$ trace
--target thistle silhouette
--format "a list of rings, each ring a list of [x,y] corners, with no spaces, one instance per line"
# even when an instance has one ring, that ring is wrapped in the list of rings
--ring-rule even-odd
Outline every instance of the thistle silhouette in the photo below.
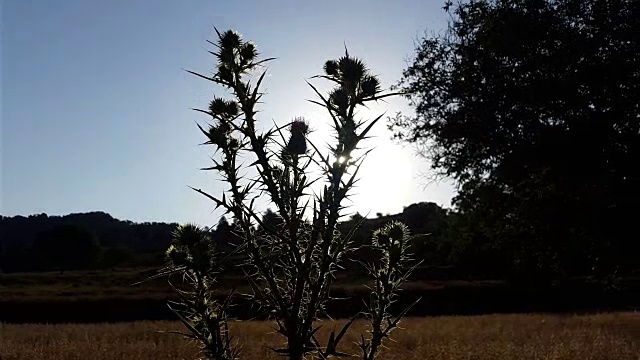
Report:
[[[289,154],[304,155],[307,151],[306,136],[309,130],[309,126],[307,122],[302,118],[297,118],[290,124],[290,137],[286,145],[286,149]]]
[[[351,155],[383,115],[370,120],[355,121],[357,107],[395,94],[382,92],[378,80],[359,59],[351,57],[347,50],[342,58],[324,63],[324,74],[313,77],[330,81],[335,87],[326,95],[321,94],[314,85],[308,83],[321,100],[309,100],[323,107],[332,119],[335,138],[327,156],[308,139],[309,123],[303,118],[296,118],[285,126],[275,126],[263,133],[256,128],[256,107],[263,95],[260,86],[265,76],[264,70],[253,82],[250,77],[272,58],[259,60],[258,48],[234,31],[218,32],[218,42],[210,43],[216,47],[217,71],[211,76],[188,72],[222,86],[234,96],[232,100],[213,98],[207,110],[193,109],[207,115],[212,121],[206,126],[197,125],[207,140],[203,145],[214,146],[213,166],[202,169],[216,172],[229,187],[219,197],[198,189],[194,189],[234,218],[236,235],[243,240],[235,251],[247,260],[240,264],[252,291],[244,296],[272,317],[285,346],[272,350],[291,359],[299,360],[309,356],[323,359],[348,355],[337,350],[338,346],[356,318],[357,314],[339,330],[334,330],[324,345],[316,336],[318,318],[324,315],[334,276],[349,253],[357,250],[350,239],[354,231],[343,235],[336,227],[344,211],[343,203],[353,188],[364,156],[352,160]],[[232,343],[227,326],[231,294],[222,302],[213,297],[214,285],[230,254],[219,254],[204,230],[191,226],[181,226],[176,232],[174,242],[167,252],[168,266],[161,275],[180,273],[191,287],[191,292],[176,289],[183,299],[172,308],[191,333],[184,335],[201,342],[204,355],[211,359],[236,359],[239,349]],[[374,302],[364,314],[371,320],[370,339],[362,338],[362,359],[373,359],[384,337],[398,324],[398,318],[383,326],[381,321],[389,318],[387,311],[401,280],[410,272],[403,261],[407,259],[406,228],[396,231],[397,223],[379,233],[377,245],[386,254],[386,268],[368,268],[379,285],[373,291]],[[274,207],[277,224],[264,222],[254,200],[262,196]],[[313,194],[311,184],[324,180],[325,185],[318,194]],[[252,167],[257,175],[252,178],[243,177],[240,172]],[[321,179],[309,179],[313,168],[320,168]],[[381,241],[383,233],[391,239],[386,244]],[[252,159],[249,166],[242,166],[247,163],[244,153]],[[380,278],[378,271],[386,271],[387,277]]]

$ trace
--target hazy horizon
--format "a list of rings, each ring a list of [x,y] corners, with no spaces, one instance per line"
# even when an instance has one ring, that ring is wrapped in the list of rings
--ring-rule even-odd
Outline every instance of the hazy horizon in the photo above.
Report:
[[[210,166],[211,148],[198,146],[203,140],[194,122],[204,123],[209,119],[189,109],[206,107],[213,95],[225,95],[218,86],[185,73],[184,69],[210,74],[215,64],[206,40],[214,40],[214,25],[219,29],[233,29],[256,43],[262,56],[278,58],[270,64],[259,121],[263,124],[289,122],[294,116],[305,116],[321,135],[330,121],[320,107],[305,100],[315,98],[305,80],[319,73],[325,60],[343,55],[345,44],[353,56],[362,58],[387,87],[396,83],[414,52],[414,41],[428,31],[438,31],[446,25],[447,15],[442,9],[443,1],[405,1],[402,6],[382,1],[327,2],[308,4],[287,0],[272,4],[243,1],[232,2],[112,1],[108,2],[67,0],[58,2],[40,1],[4,1],[2,8],[2,97],[0,213],[5,216],[44,214],[52,216],[103,210],[118,219],[139,222],[191,222],[207,225],[216,223],[212,203],[186,186],[191,186],[219,194],[221,182],[199,168]],[[447,181],[429,185],[423,175],[430,172],[426,160],[417,156],[413,148],[393,143],[382,120],[364,146],[377,148],[367,157],[351,210],[362,214],[395,213],[414,202],[431,201],[448,208],[454,189]],[[368,116],[410,111],[405,99],[396,98],[361,115]]]

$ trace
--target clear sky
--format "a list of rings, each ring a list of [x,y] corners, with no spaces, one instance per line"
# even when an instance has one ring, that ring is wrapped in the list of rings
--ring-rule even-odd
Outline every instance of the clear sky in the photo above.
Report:
[[[414,51],[414,43],[426,30],[438,31],[444,27],[446,19],[441,0],[373,1],[339,1],[107,0],[6,0],[2,2],[1,172],[1,213],[6,216],[42,213],[60,215],[73,212],[104,211],[118,218],[136,221],[194,222],[209,226],[217,221],[212,204],[186,186],[190,185],[218,194],[223,185],[199,167],[210,166],[210,148],[196,145],[204,140],[194,124],[208,119],[188,109],[195,107],[205,108],[213,95],[224,93],[212,83],[187,74],[182,69],[212,74],[215,60],[205,51],[213,49],[205,40],[214,40],[213,24],[220,29],[233,28],[257,44],[262,55],[279,59],[270,63],[261,115],[262,121],[284,123],[296,116],[305,116],[321,134],[329,119],[321,108],[306,101],[315,97],[304,80],[319,73],[325,60],[343,55],[345,43],[352,54],[364,60],[386,87],[396,83]],[[393,143],[382,121],[365,146],[376,147],[365,162],[354,208],[363,214],[393,213],[416,201],[432,201],[448,207],[454,188],[447,182],[431,184],[423,176],[429,173],[427,161],[416,156],[413,148]],[[404,99],[394,99],[362,116],[409,110]]]

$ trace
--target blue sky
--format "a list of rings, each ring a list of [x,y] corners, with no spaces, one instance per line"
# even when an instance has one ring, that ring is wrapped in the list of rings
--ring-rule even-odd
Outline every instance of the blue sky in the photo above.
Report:
[[[387,87],[397,81],[413,52],[415,40],[427,30],[436,32],[445,26],[446,15],[442,10],[442,1],[221,1],[117,0],[101,1],[79,0],[5,0],[2,5],[1,203],[1,215],[45,213],[53,215],[100,210],[131,221],[163,221],[194,222],[209,226],[217,221],[211,202],[186,187],[190,185],[217,194],[223,185],[208,173],[197,170],[210,164],[210,149],[197,145],[203,140],[194,122],[208,120],[189,108],[205,107],[214,94],[225,94],[215,85],[185,73],[182,68],[210,74],[215,66],[206,40],[214,40],[213,24],[220,29],[233,28],[256,43],[262,55],[279,58],[270,63],[261,115],[265,124],[273,120],[281,124],[298,115],[309,119],[313,127],[322,130],[329,120],[318,106],[305,101],[314,97],[305,80],[320,72],[325,60],[343,55],[345,43],[351,54],[363,59]],[[392,143],[385,124],[379,123],[375,136],[365,146],[375,147],[362,169],[363,179],[352,208],[363,213],[393,213],[416,201],[433,201],[448,207],[454,189],[447,181],[431,184],[423,176],[429,172],[427,161],[416,156],[413,148]],[[372,110],[371,117],[381,111],[410,111],[403,99],[395,99]]]

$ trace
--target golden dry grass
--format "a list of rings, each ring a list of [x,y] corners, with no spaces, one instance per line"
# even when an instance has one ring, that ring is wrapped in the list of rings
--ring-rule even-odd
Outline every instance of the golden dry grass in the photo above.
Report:
[[[640,313],[618,313],[579,316],[540,315],[495,315],[425,318],[409,318],[402,322],[403,329],[394,333],[395,342],[388,343],[389,347],[381,353],[380,360],[400,359],[404,360],[423,359],[454,360],[519,359],[572,360],[640,360]],[[174,322],[145,322],[110,324],[94,324],[46,325],[32,324],[22,325],[0,324],[0,353],[2,360],[31,359],[66,360],[84,360],[129,359],[134,360],[195,359],[197,354],[196,346],[187,342],[177,335],[156,333],[156,330],[182,330],[181,325]],[[241,322],[233,325],[235,335],[244,345],[242,349],[243,359],[278,359],[267,346],[278,346],[281,341],[267,322]],[[355,350],[353,343],[365,324],[357,323],[346,341],[344,350]],[[327,322],[321,331],[324,337],[335,324]]]

